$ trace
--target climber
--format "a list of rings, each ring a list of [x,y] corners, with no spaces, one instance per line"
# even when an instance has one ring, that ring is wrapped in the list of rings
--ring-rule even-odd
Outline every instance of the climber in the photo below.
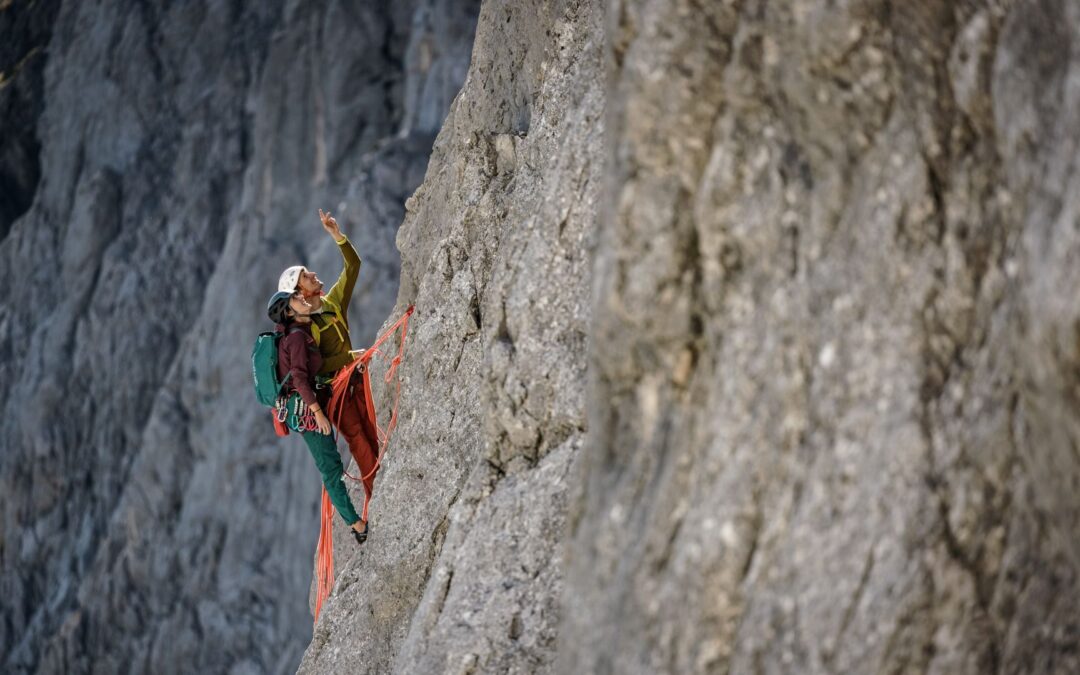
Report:
[[[323,283],[315,273],[302,266],[288,267],[279,278],[278,291],[288,293],[299,292],[312,307],[311,332],[322,358],[322,364],[316,373],[321,380],[329,381],[339,371],[358,357],[358,352],[353,350],[347,317],[347,310],[357,279],[361,262],[356,251],[331,214],[319,210],[319,216],[323,227],[339,247],[344,260],[344,269],[328,293],[323,294]],[[338,391],[334,399],[342,401],[337,408],[328,411],[347,443],[351,454],[360,470],[365,491],[365,499],[361,517],[366,524],[375,475],[377,471],[379,442],[375,420],[369,416],[361,369],[356,369],[344,381],[336,380],[335,387],[346,388],[344,392]]]
[[[342,479],[344,470],[325,410],[330,394],[329,386],[317,384],[315,375],[323,365],[323,359],[315,345],[311,330],[313,306],[300,292],[291,293],[279,291],[271,297],[267,310],[268,316],[284,336],[278,340],[278,379],[285,382],[277,408],[278,418],[292,430],[301,433],[322,476],[323,483],[334,506],[351,529],[358,543],[365,541],[368,533],[367,521],[358,515],[349,497]]]

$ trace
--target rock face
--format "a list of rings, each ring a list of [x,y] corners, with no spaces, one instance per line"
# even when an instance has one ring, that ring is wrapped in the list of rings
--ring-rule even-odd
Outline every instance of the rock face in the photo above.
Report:
[[[746,673],[1063,673],[1080,671],[1080,265],[1080,180],[1073,169],[1080,129],[1080,7],[1070,0],[1013,1],[487,0],[481,7],[467,76],[473,17],[455,2],[263,5],[253,10],[35,5],[58,14],[0,60],[49,40],[48,61],[25,60],[26,94],[41,146],[40,177],[10,175],[31,142],[0,138],[0,180],[35,194],[3,242],[0,280],[21,292],[0,302],[0,371],[8,430],[0,458],[4,670],[138,670],[283,671],[295,665],[308,615],[278,591],[309,572],[316,479],[297,438],[285,453],[247,398],[246,354],[262,308],[246,298],[299,256],[321,271],[338,263],[309,214],[332,197],[366,260],[356,320],[361,342],[413,304],[399,423],[376,486],[370,541],[357,549],[337,524],[338,580],[299,666],[302,673]],[[405,203],[446,103],[465,79],[438,136],[422,184]]]
[[[561,563],[569,478],[584,438],[590,263],[602,162],[602,29],[600,8],[590,3],[509,0],[483,3],[469,74],[437,140],[424,183],[410,199],[397,242],[403,257],[397,312],[416,304],[402,374],[401,422],[387,453],[371,507],[372,536],[363,547],[339,547],[337,588],[324,610],[300,669],[301,673],[551,672],[560,617]],[[339,522],[338,541],[347,534]]]
[[[400,429],[379,482],[372,540],[349,561],[302,664],[301,672],[1016,672],[1065,673],[1080,669],[1080,552],[1077,548],[1080,316],[1072,159],[1078,127],[1075,42],[1080,23],[1075,3],[701,2],[659,0],[601,3],[485,3],[473,63],[398,237],[404,269],[398,307],[418,306]]]
[[[335,248],[318,225],[317,207],[333,210],[365,260],[352,314],[356,342],[369,341],[394,304],[400,264],[393,243],[406,198],[423,177],[431,142],[467,70],[478,3],[431,0],[388,3],[303,2],[175,3],[167,9],[120,0],[106,3],[0,3],[0,130],[0,279],[6,291],[0,305],[0,409],[6,422],[0,458],[0,672],[290,672],[311,635],[305,598],[317,528],[318,477],[299,438],[278,440],[251,395],[249,353],[255,333],[270,328],[263,311],[281,268],[302,261],[332,281],[341,265]]]
[[[1079,182],[1073,171],[1079,134],[1080,6],[1073,2],[697,2],[659,0],[619,3],[610,10],[609,175],[614,188],[602,214],[595,268],[588,442],[583,455],[560,643],[563,672],[1062,673],[1080,670],[1080,522],[1080,294]]]
[[[36,125],[43,108],[44,67],[46,62],[46,50],[59,4],[58,0],[37,2],[23,11],[0,11],[0,36],[19,36],[19,40],[6,38],[0,46],[0,120],[4,121],[0,134],[0,241],[5,237],[14,221],[29,209],[42,173],[39,158],[40,146]]]

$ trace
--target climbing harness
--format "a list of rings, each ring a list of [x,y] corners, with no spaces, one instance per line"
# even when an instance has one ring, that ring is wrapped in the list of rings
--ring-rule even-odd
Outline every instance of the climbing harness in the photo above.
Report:
[[[334,376],[328,410],[335,411],[334,427],[338,429],[349,386],[349,381],[355,372],[360,374],[365,391],[366,412],[376,428],[379,447],[375,464],[368,473],[358,477],[345,473],[348,478],[361,482],[374,476],[380,466],[387,449],[390,437],[398,422],[398,407],[401,391],[401,379],[397,379],[391,414],[385,429],[379,426],[370,387],[370,360],[377,355],[390,363],[383,381],[388,385],[392,382],[403,359],[409,319],[415,309],[411,304],[399,319],[391,326],[366,350],[353,350],[360,355]],[[324,485],[322,492],[320,533],[316,553],[316,580],[315,621],[317,622],[323,603],[329,596],[334,583],[333,532],[332,522],[335,511]],[[389,358],[379,350],[380,346],[400,329],[401,333],[397,353],[393,358]],[[370,496],[365,489],[365,500],[363,512],[366,516]]]

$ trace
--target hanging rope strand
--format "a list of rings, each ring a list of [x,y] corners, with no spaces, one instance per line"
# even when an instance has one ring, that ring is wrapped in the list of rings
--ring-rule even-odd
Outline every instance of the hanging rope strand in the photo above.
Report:
[[[317,623],[324,601],[329,597],[334,580],[333,541],[332,520],[334,513],[334,508],[330,500],[328,493],[324,485],[322,490],[321,507],[320,534],[317,546],[316,559],[316,594],[314,615]]]
[[[409,319],[415,308],[410,305],[402,316],[386,331],[357,359],[341,370],[334,378],[329,409],[337,411],[333,426],[338,429],[344,406],[348,380],[357,368],[362,367],[366,391],[370,391],[370,360],[376,354],[387,357],[377,348],[400,328],[401,333],[397,356],[392,359],[384,380],[387,385],[394,379],[404,354]],[[316,580],[315,621],[317,621],[324,603],[331,593],[334,581],[333,536],[333,519],[335,510],[324,485],[322,494],[320,533],[316,554]],[[398,377],[390,419],[385,431],[379,428],[376,415],[372,415],[378,436],[379,448],[375,465],[369,473],[358,479],[345,471],[344,475],[355,481],[361,482],[373,476],[380,466],[392,431],[396,427],[398,416],[398,407],[401,391],[401,381]],[[373,402],[368,401],[370,411],[374,412]],[[367,511],[367,501],[365,500],[365,515]]]
[[[376,353],[380,354],[378,347],[396,332],[400,327],[401,333],[397,355],[392,359],[384,380],[388,385],[396,374],[404,355],[409,319],[414,310],[414,306],[409,306],[401,317],[377,339],[373,345],[365,351],[361,357],[344,368],[335,376],[332,388],[333,393],[329,404],[331,410],[336,410],[335,427],[339,427],[347,390],[346,384],[356,368],[364,366],[363,376],[370,383],[370,360]],[[376,428],[379,444],[378,454],[375,466],[365,475],[357,477],[345,472],[345,476],[352,480],[360,482],[373,476],[380,466],[388,444],[392,430],[396,427],[401,389],[400,378],[396,385],[390,420],[385,430],[379,426],[377,416],[372,421]]]

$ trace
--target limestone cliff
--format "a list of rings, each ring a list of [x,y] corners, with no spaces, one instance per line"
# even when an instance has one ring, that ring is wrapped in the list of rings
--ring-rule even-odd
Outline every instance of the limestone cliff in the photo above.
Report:
[[[303,608],[281,604],[278,588],[310,574],[314,474],[298,443],[285,452],[254,405],[225,403],[250,386],[241,368],[262,307],[244,300],[299,256],[321,270],[336,264],[328,241],[309,248],[299,228],[313,209],[333,199],[365,257],[361,336],[415,304],[402,375],[401,419],[376,484],[369,541],[357,548],[337,522],[337,582],[299,665],[302,673],[1067,673],[1080,671],[1080,265],[1080,180],[1073,169],[1080,130],[1080,9],[1073,0],[714,0],[485,0],[477,22],[456,3],[334,3],[160,12],[40,3],[20,20],[26,44],[0,54],[0,65],[25,64],[0,94],[36,101],[14,122],[37,136],[0,139],[0,188],[15,191],[0,280],[19,291],[0,302],[1,399],[10,426],[1,455],[4,667],[50,671],[168,670],[179,663],[210,671],[282,671],[297,663]],[[38,175],[13,173],[39,143]],[[197,34],[206,50],[181,49]]]
[[[603,35],[599,10],[589,3],[506,0],[482,5],[469,74],[437,139],[425,181],[406,204],[407,213],[397,238],[403,264],[397,310],[416,304],[402,374],[401,421],[380,474],[371,511],[372,537],[361,547],[339,546],[337,588],[319,621],[300,670],[307,673],[404,672],[547,672],[553,667],[563,576],[561,562],[570,475],[584,439],[590,263],[602,166],[603,100],[601,58]]]
[[[299,438],[275,439],[266,413],[252,401],[249,353],[255,333],[270,328],[263,311],[281,268],[306,262],[331,282],[341,262],[317,221],[318,206],[334,211],[365,261],[351,316],[358,343],[370,339],[393,305],[400,263],[393,243],[407,197],[422,178],[433,138],[467,68],[478,2],[208,2],[152,3],[117,0],[109,2],[0,2],[0,283],[0,410],[5,421],[0,452],[0,672],[292,672],[312,630],[305,595],[317,530],[318,476]]]
[[[1080,670],[1080,548],[1076,534],[1080,512],[1080,294],[1077,159],[1080,4],[1066,0],[1027,2],[698,2],[656,0],[621,3],[610,9],[609,176],[614,188],[601,216],[594,280],[589,430],[575,506],[560,648],[564,672],[1063,673]]]
[[[302,672],[788,672],[1066,673],[1078,669],[1080,552],[1077,548],[1080,326],[1074,172],[1080,13],[1071,2],[730,1],[544,2],[485,2],[469,74],[398,236],[404,269],[398,307],[418,306],[402,425],[380,481],[372,540],[349,561],[302,665]]]

